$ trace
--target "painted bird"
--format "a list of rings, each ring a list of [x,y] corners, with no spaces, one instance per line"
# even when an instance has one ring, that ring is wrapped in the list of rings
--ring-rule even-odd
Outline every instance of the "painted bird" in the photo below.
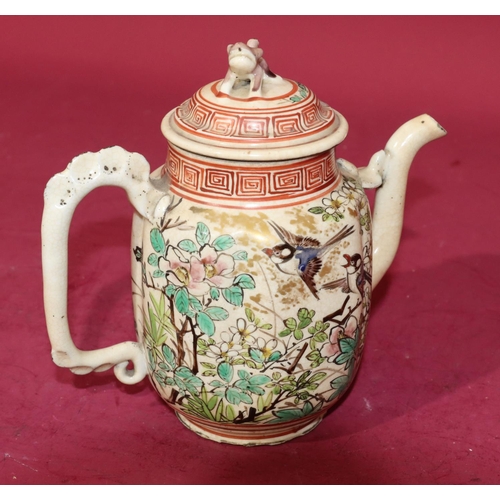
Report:
[[[313,294],[315,298],[319,299],[318,292],[315,282],[315,277],[322,267],[323,263],[323,257],[331,250],[342,240],[354,232],[354,226],[346,226],[323,245],[317,239],[306,236],[296,235],[292,233],[273,222],[268,222],[283,242],[271,248],[264,248],[263,251],[281,272],[291,275],[298,275]]]
[[[335,280],[322,286],[322,289],[332,290],[340,287],[343,293],[351,293],[357,289],[363,297],[364,295],[364,290],[367,283],[371,285],[372,281],[372,276],[365,268],[362,257],[359,253],[351,255],[345,254],[343,256],[347,263],[341,266],[346,269],[346,277]]]

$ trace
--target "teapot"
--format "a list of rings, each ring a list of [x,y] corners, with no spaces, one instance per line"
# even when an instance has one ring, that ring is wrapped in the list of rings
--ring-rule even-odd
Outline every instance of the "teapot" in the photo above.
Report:
[[[272,73],[256,38],[227,46],[229,68],[224,78],[206,85],[164,118],[160,127],[169,144],[165,165],[152,172],[144,157],[115,146],[75,157],[64,171],[55,175],[47,184],[42,225],[42,250],[45,312],[54,363],[80,375],[112,369],[123,384],[136,384],[148,376],[156,392],[175,412],[185,426],[201,436],[218,442],[251,446],[282,443],[313,430],[352,384],[362,357],[373,290],[393,261],[401,236],[406,184],[410,165],[419,148],[447,132],[426,113],[407,122],[392,135],[384,149],[374,154],[364,169],[336,157],[336,146],[346,137],[348,126],[344,116],[323,102],[305,85]],[[69,227],[75,207],[91,190],[104,185],[124,188],[133,207],[131,259],[134,315],[137,340],[89,351],[78,350],[71,338],[67,315],[67,248]],[[372,217],[364,188],[378,188]]]

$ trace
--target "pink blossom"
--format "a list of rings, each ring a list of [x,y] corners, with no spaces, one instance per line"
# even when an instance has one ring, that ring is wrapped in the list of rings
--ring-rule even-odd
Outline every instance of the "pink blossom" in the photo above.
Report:
[[[235,265],[233,257],[224,253],[218,254],[214,248],[206,244],[199,252],[201,260],[199,262],[204,266],[205,278],[214,286],[218,288],[229,288],[232,284],[233,280],[228,275],[233,272]]]
[[[174,284],[178,286],[185,286],[192,295],[199,296],[207,294],[210,290],[210,284],[205,281],[205,268],[200,260],[193,256],[188,260],[184,258],[181,252],[173,247],[170,247],[167,252],[166,259],[166,265],[161,261],[160,267],[168,275],[168,279]]]
[[[201,296],[209,293],[211,287],[224,288],[228,288],[232,285],[233,279],[227,276],[234,270],[235,264],[233,257],[227,254],[218,254],[213,247],[206,245],[199,251],[199,257],[195,255],[186,258],[180,250],[171,246],[167,251],[166,260],[161,260],[160,267],[168,276],[168,278],[175,286],[185,286],[192,295]]]
[[[347,337],[354,338],[356,329],[358,324],[357,319],[352,315],[345,326],[339,326],[331,330],[329,338],[329,342],[324,345],[322,349],[322,354],[327,357],[329,362],[333,362],[335,357],[340,353],[339,340]]]

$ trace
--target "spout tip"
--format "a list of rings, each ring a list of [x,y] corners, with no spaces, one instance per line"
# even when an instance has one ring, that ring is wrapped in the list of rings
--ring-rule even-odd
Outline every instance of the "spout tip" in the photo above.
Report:
[[[418,118],[420,119],[422,124],[426,123],[432,127],[432,128],[436,127],[438,129],[437,133],[435,130],[436,135],[436,139],[437,138],[441,137],[447,134],[447,131],[431,116],[427,114],[423,114]]]

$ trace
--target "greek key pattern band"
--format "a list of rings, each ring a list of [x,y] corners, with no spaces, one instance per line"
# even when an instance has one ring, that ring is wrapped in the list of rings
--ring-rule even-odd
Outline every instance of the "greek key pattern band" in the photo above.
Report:
[[[335,162],[333,149],[310,158],[279,165],[263,165],[248,167],[241,163],[230,164],[211,163],[209,158],[196,158],[171,146],[164,169],[171,181],[171,190],[179,196],[205,204],[230,207],[261,208],[267,206],[277,207],[290,206],[301,203],[310,198],[316,198],[321,191],[330,189],[339,182],[339,175]]]

